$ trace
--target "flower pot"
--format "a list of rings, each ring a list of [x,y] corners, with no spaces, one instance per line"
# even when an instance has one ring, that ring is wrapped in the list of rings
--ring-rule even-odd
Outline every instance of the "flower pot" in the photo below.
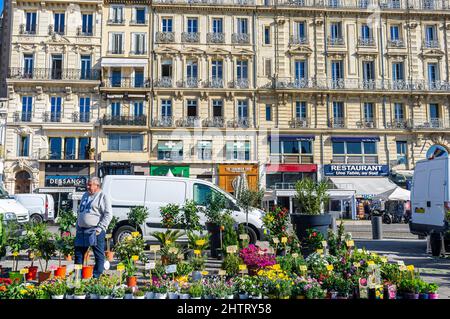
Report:
[[[38,282],[40,283],[44,282],[44,281],[49,279],[51,276],[51,271],[44,272],[40,271],[42,272],[38,272]]]
[[[37,276],[38,267],[36,266],[29,266],[31,267],[26,267],[28,268],[28,272],[25,276],[27,281],[34,280],[36,280]]]
[[[420,293],[419,295],[419,299],[429,299],[429,295],[426,293]]]
[[[64,299],[64,295],[53,295],[52,294],[51,299]]]
[[[65,297],[65,299],[74,299],[74,295],[72,294],[68,295],[70,294],[66,294]]]
[[[145,295],[141,295],[143,296],[133,296],[133,299],[142,299],[140,300],[145,299]]]
[[[234,295],[230,295],[225,298],[227,299],[234,299]]]
[[[179,297],[178,293],[170,292],[168,294],[169,299],[178,299]]]
[[[248,299],[249,297],[247,293],[241,294],[240,292],[239,295],[239,299]]]
[[[154,299],[154,297],[155,293],[150,291],[147,291],[145,295],[145,299]]]
[[[99,299],[99,295],[97,294],[89,294],[89,299]]]
[[[62,267],[58,267],[54,272],[54,277],[61,278],[66,278],[66,266],[60,266]]]
[[[189,299],[194,299],[195,301],[195,299],[199,300],[202,298],[200,297],[192,297]]]
[[[337,299],[337,297],[338,293],[333,291],[329,292],[328,295],[329,299]]]
[[[291,214],[291,220],[298,238],[302,241],[307,238],[307,229],[314,229],[323,235],[326,240],[328,236],[328,229],[331,223],[331,214],[313,215],[295,214]]]
[[[88,279],[92,278],[93,274],[93,266],[83,266],[82,269],[82,279]]]
[[[112,262],[114,259],[114,252],[112,251],[106,251],[105,253],[106,259],[110,262]]]
[[[155,293],[154,295],[154,299],[167,299],[167,293]]]
[[[75,295],[74,294],[73,299],[86,299],[86,295]]]
[[[98,300],[99,299],[103,300],[110,299],[110,296],[108,295],[102,295],[98,296]]]
[[[65,260],[70,262],[71,260],[72,262],[72,256],[71,255],[67,255],[66,257],[65,255]]]
[[[124,299],[133,299],[133,294],[131,293],[126,293],[124,297]]]
[[[219,256],[218,251],[221,247],[221,238],[220,225],[213,223],[205,223],[206,228],[210,235],[209,239],[211,255],[212,258],[216,258]]]
[[[127,286],[130,287],[136,287],[137,285],[137,277],[135,276],[131,276],[127,277]]]
[[[190,295],[188,294],[179,294],[179,299],[190,299]]]
[[[439,299],[439,294],[435,293],[429,293],[428,295],[428,299]]]
[[[10,271],[9,274],[9,278],[10,278],[12,282],[22,282],[23,278],[23,275],[19,273],[21,272],[15,271]]]
[[[413,293],[405,293],[404,296],[405,299],[419,299],[419,294]]]
[[[200,281],[202,279],[202,275],[201,271],[193,271],[192,274],[192,280],[195,281]]]

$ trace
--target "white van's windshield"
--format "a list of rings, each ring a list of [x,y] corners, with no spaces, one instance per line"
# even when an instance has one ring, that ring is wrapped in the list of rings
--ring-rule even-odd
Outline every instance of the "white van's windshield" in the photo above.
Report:
[[[208,201],[211,197],[212,196],[220,196],[224,197],[226,202],[225,204],[227,209],[236,209],[236,206],[233,201],[224,194],[207,185],[203,184],[195,183],[194,186],[193,199],[196,205],[205,206],[207,206]]]
[[[10,198],[8,193],[1,185],[0,187],[0,199],[8,199]]]

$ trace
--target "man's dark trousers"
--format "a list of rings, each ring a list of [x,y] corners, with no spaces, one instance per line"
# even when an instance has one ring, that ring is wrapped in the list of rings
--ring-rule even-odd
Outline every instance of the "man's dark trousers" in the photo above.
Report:
[[[94,254],[95,260],[95,264],[93,274],[94,278],[98,278],[102,274],[104,270],[105,254],[105,231],[102,230],[100,234],[96,236],[97,238],[97,242],[95,246],[90,246],[92,249]],[[84,260],[84,256],[89,247],[89,246],[79,246],[75,245],[75,264],[83,264]]]

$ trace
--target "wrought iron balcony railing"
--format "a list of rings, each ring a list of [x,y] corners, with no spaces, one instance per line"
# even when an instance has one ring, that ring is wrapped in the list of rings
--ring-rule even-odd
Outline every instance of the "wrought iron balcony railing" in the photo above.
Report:
[[[124,116],[120,116],[104,115],[104,117],[99,122],[103,125],[134,126],[146,126],[147,124],[147,119],[146,115],[140,115]]]
[[[364,37],[359,37],[358,41],[358,45],[364,47],[374,47],[375,45],[375,41],[373,37],[366,38]]]
[[[37,25],[30,25],[27,31],[26,24],[20,24],[19,29],[19,34],[30,35],[36,35]]]
[[[431,118],[427,121],[414,120],[409,120],[408,126],[411,128],[416,129],[441,129],[448,128],[448,125],[445,125],[444,120],[440,118]]]
[[[225,119],[223,117],[219,116],[216,116],[211,118],[203,120],[203,126],[206,127],[216,127],[220,128],[224,127],[225,123]]]
[[[47,111],[43,113],[43,122],[61,122],[61,117],[62,113],[60,112],[51,112]]]
[[[297,35],[291,35],[289,40],[289,44],[292,45],[307,45],[309,41],[308,42],[308,38],[304,37],[301,37]]]
[[[90,122],[91,118],[91,113],[89,112],[75,112],[72,114],[72,118],[73,122],[78,123],[86,123]]]
[[[237,44],[249,44],[250,42],[250,35],[247,33],[233,33],[232,36],[232,43]]]
[[[308,118],[302,117],[297,117],[289,121],[289,126],[292,128],[309,128],[310,126],[310,121]]]
[[[106,77],[102,82],[102,86],[108,88],[145,88],[150,86],[149,80],[148,78],[138,77]]]
[[[174,121],[173,122],[173,117],[169,116],[161,116],[160,118],[154,119],[152,121],[152,126],[157,127],[173,127]]]
[[[176,125],[178,127],[201,127],[201,121],[200,117],[196,116],[187,116],[183,118],[179,118],[181,119],[177,120]]]
[[[156,35],[156,42],[159,43],[173,43],[175,40],[175,33],[173,32],[157,32]]]
[[[207,33],[207,42],[210,43],[224,43],[225,41],[225,34],[223,33],[211,32],[213,33]]]
[[[356,122],[357,129],[358,128],[365,128],[363,129],[370,128],[376,128],[376,123],[375,119],[371,118],[367,118],[361,121]]]
[[[13,79],[21,79],[44,80],[100,80],[100,71],[95,69],[88,70],[72,69],[61,69],[39,68],[35,68],[31,70],[23,68],[11,67],[9,70],[8,78]]]
[[[198,78],[190,77],[189,77],[185,79],[187,80],[177,82],[177,87],[186,88],[196,88],[200,87],[201,82]]]
[[[230,88],[247,89],[249,88],[249,80],[247,79],[238,79],[234,81],[230,81],[228,84],[229,89]]]
[[[93,32],[92,30],[90,31],[84,31],[82,30],[82,26],[78,26],[77,29],[77,36],[93,36]]]
[[[200,39],[200,33],[198,32],[182,32],[182,42],[191,43],[198,43]]]
[[[32,112],[25,112],[15,111],[13,114],[13,118],[14,122],[31,122],[32,120]]]
[[[432,40],[424,39],[423,42],[423,46],[426,48],[439,48],[439,41],[437,40]]]
[[[163,77],[154,81],[154,87],[161,88],[169,88],[173,87],[173,79],[170,77]]]
[[[341,46],[345,45],[344,38],[342,37],[328,37],[327,42],[328,45],[333,46]]]
[[[333,118],[329,119],[329,127],[332,128],[344,128],[346,127],[345,118],[337,117],[335,118]]]
[[[405,46],[405,44],[403,40],[402,39],[399,39],[395,40],[388,40],[388,46],[391,47],[400,48],[404,48]]]
[[[406,120],[402,119],[397,119],[386,123],[386,127],[392,129],[409,129],[410,127],[410,122]]]
[[[209,88],[223,88],[224,86],[224,84],[223,79],[219,78],[213,78],[204,83],[204,87]]]
[[[237,119],[228,121],[227,123],[227,127],[232,128],[249,128],[251,125],[251,118],[247,117],[240,117]]]
[[[125,25],[125,19],[116,18],[112,18],[107,20],[107,24],[114,25]]]

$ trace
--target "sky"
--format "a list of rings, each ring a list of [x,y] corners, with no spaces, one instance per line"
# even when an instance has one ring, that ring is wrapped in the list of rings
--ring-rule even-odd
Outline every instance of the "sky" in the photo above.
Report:
[[[0,0],[0,12],[2,12],[3,8],[3,1],[5,0]]]

